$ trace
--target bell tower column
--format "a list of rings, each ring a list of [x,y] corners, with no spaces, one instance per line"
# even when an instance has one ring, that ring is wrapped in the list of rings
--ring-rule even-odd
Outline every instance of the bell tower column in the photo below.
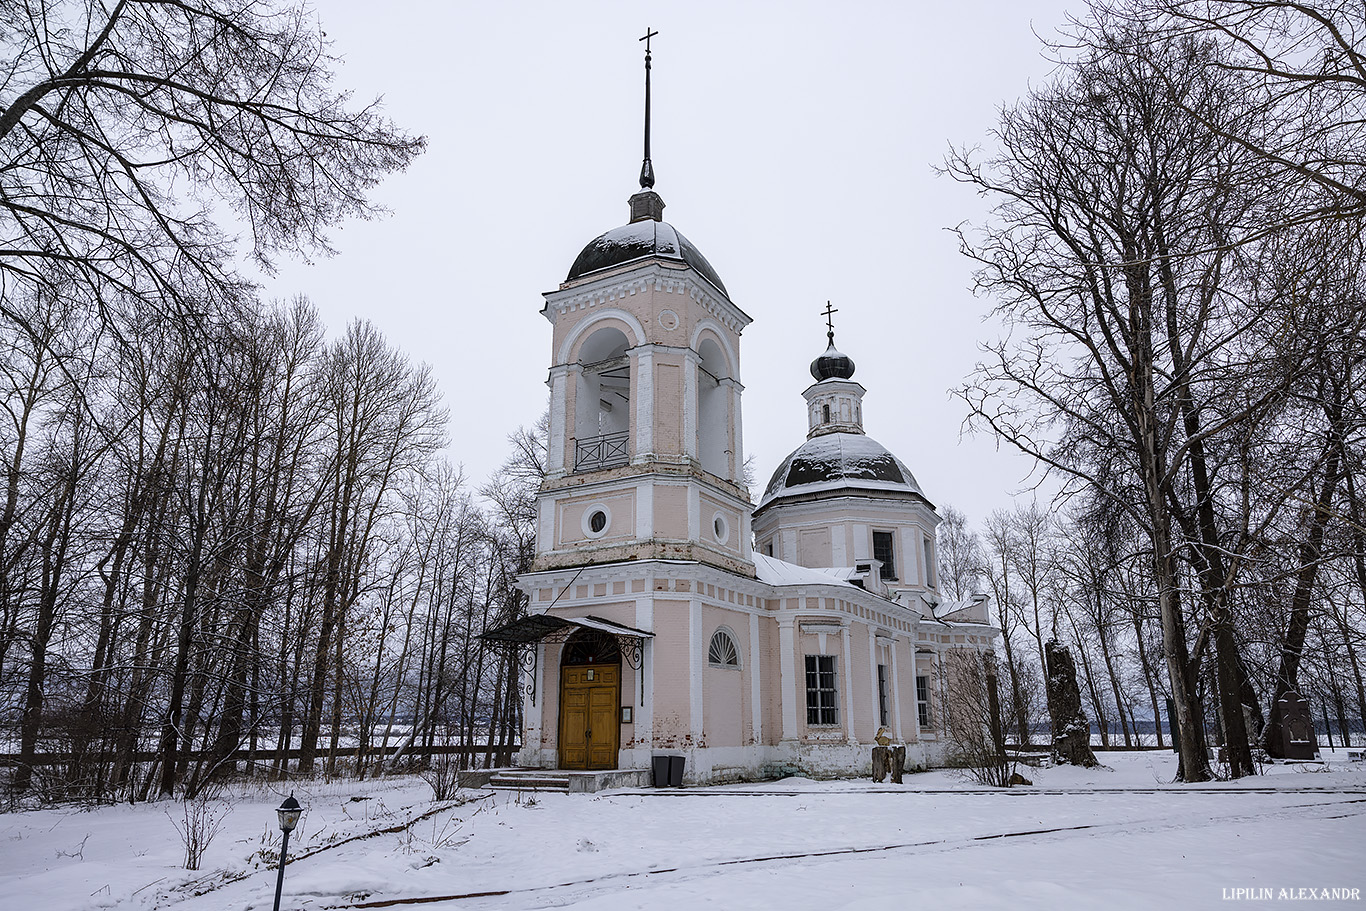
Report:
[[[634,425],[632,431],[634,442],[634,464],[643,464],[653,459],[655,445],[654,440],[655,402],[653,350],[651,346],[642,346],[629,351],[632,360],[635,385],[637,390]]]
[[[547,474],[553,477],[563,475],[566,471],[566,425],[570,404],[568,400],[568,388],[577,382],[576,372],[582,371],[579,364],[553,366],[550,370],[548,383],[550,387],[549,432],[547,455]]]
[[[683,374],[684,384],[682,400],[684,404],[683,425],[683,456],[695,462],[698,457],[697,434],[697,380],[698,358],[697,353],[691,349],[687,349],[684,354],[684,367]]]

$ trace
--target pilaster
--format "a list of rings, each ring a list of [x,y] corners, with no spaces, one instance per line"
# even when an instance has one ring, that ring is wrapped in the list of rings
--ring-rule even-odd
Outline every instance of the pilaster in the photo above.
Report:
[[[761,686],[761,678],[764,671],[761,662],[761,651],[759,643],[759,619],[757,613],[750,613],[749,618],[749,635],[750,651],[748,664],[751,692],[751,739],[756,744],[764,744],[762,717]]]
[[[848,623],[843,623],[841,627],[841,634],[843,653],[843,660],[846,668],[845,675],[848,684],[844,687],[846,719],[848,719],[845,726],[847,739],[852,743],[858,742],[855,727],[853,671],[850,627]]]
[[[897,742],[904,743],[902,728],[901,688],[899,683],[898,662],[898,640],[894,638],[889,645],[889,650],[891,657],[892,716],[893,720],[893,736]],[[914,643],[910,641],[909,645],[913,655]]]
[[[689,685],[690,707],[690,731],[693,747],[703,741],[703,675],[706,663],[706,645],[703,641],[701,601],[695,597],[689,600],[689,655],[690,677]]]
[[[654,376],[653,353],[650,347],[638,347],[630,351],[633,363],[635,410],[635,424],[633,432],[635,442],[634,461],[639,464],[650,460],[654,454],[654,444],[653,435],[655,415]]]
[[[684,387],[683,434],[683,455],[694,460],[698,460],[697,419],[697,372],[699,361],[697,353],[691,349],[686,349],[684,353],[684,366],[683,371]]]
[[[778,617],[781,688],[780,690],[782,727],[781,739],[785,741],[796,740],[798,736],[796,696],[797,696],[795,666],[795,618],[788,614]]]

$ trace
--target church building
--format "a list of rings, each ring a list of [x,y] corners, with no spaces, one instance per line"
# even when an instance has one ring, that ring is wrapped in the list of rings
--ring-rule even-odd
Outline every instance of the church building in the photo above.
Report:
[[[907,768],[934,766],[945,756],[940,666],[949,647],[990,648],[997,632],[989,623],[985,595],[966,602],[946,602],[937,594],[935,509],[906,465],[865,433],[864,395],[853,360],[836,350],[831,323],[825,351],[810,364],[814,382],[805,392],[808,438],[778,466],[756,506],[744,484],[740,337],[752,321],[696,246],[664,219],[649,152],[649,53],[647,49],[645,163],[626,223],[596,237],[578,254],[560,287],[545,294],[544,316],[552,324],[548,471],[539,492],[535,564],[517,583],[529,598],[528,616],[485,635],[518,651],[522,670],[524,722],[519,766],[567,770],[649,770],[656,755],[683,756],[685,783],[706,783],[799,773],[819,777],[868,774],[878,732],[907,746]]]

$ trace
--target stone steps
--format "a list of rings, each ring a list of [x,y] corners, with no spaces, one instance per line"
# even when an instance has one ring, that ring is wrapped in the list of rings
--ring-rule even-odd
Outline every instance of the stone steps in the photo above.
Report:
[[[478,777],[471,775],[462,780],[462,786],[533,792],[538,791],[564,793],[591,793],[605,789],[647,787],[650,783],[650,772],[646,770],[618,770],[578,771],[554,769],[524,769],[491,770]]]
[[[487,787],[494,790],[539,791],[550,791],[568,794],[570,790],[570,778],[568,774],[513,772],[496,773],[489,781]]]

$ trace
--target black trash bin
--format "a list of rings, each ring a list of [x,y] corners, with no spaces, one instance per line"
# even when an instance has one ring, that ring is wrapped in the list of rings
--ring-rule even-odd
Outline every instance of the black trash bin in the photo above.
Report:
[[[667,756],[653,756],[653,787],[658,788],[664,788],[669,786],[671,758]]]
[[[675,788],[681,787],[683,778],[685,757],[681,756],[673,756],[669,758],[669,771],[668,776],[669,780],[668,785]]]

